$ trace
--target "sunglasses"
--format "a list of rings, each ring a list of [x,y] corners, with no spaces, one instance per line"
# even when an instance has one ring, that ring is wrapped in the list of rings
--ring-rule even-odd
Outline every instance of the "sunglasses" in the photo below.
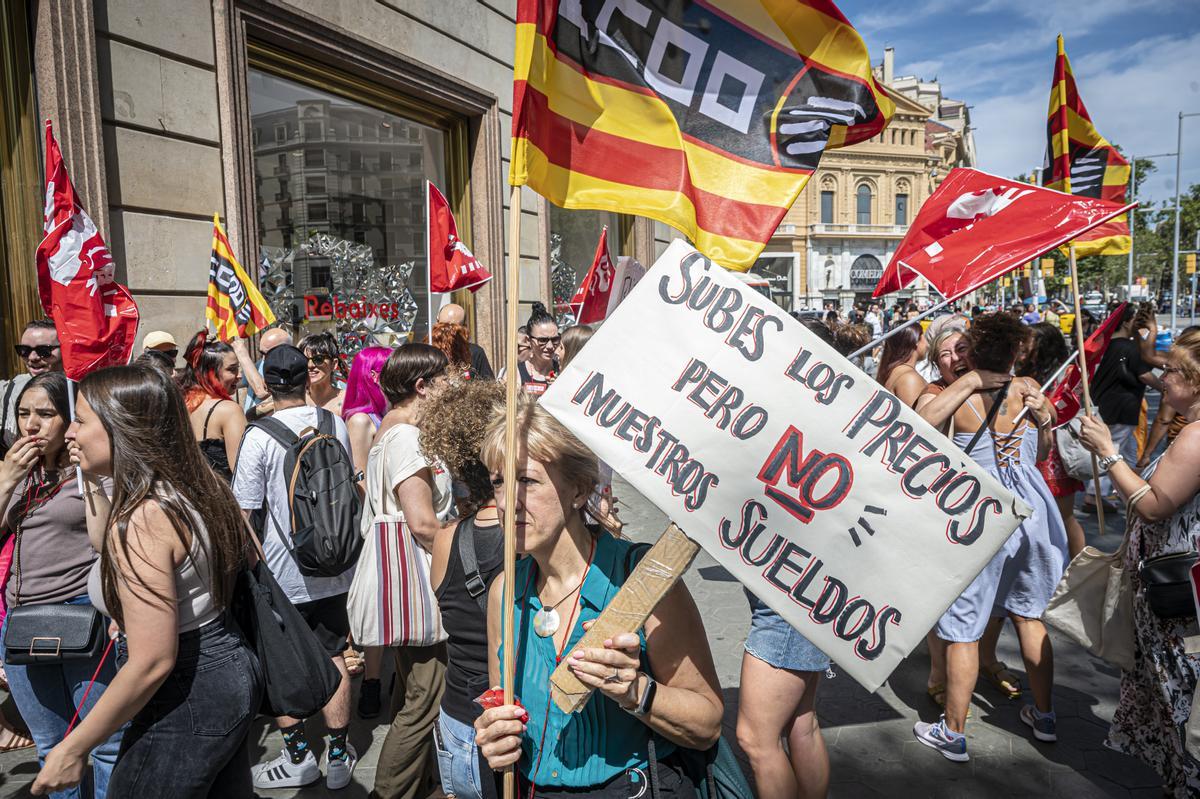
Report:
[[[317,367],[322,367],[329,363],[330,359],[328,356],[321,356],[319,355],[308,358],[309,365]]]
[[[178,356],[179,352],[178,348],[171,348],[173,349],[160,350],[163,354],[170,358],[173,362]]]
[[[561,340],[561,336],[543,337],[531,336],[530,340],[538,345],[543,347],[551,344],[555,345],[559,344]]]
[[[54,351],[59,349],[61,345],[39,345],[33,346],[18,344],[13,347],[20,358],[27,359],[35,352],[40,358],[49,358],[53,355]]]

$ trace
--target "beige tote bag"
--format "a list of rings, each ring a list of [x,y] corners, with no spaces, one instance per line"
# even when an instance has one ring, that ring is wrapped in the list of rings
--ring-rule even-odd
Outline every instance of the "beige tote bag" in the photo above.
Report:
[[[1132,586],[1124,567],[1129,538],[1128,520],[1133,516],[1133,501],[1126,506],[1127,528],[1120,547],[1110,555],[1088,545],[1068,565],[1043,615],[1043,621],[1060,631],[1098,657],[1125,670],[1133,669],[1134,637],[1132,602]]]

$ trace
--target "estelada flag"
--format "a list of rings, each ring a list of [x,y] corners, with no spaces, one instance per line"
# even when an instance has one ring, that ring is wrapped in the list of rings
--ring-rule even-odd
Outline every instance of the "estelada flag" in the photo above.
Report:
[[[39,292],[44,311],[54,320],[60,345],[64,371],[68,378],[76,381],[98,368],[128,363],[132,353],[139,317],[138,309],[127,288],[115,282],[113,258],[97,228],[80,204],[53,133],[51,122],[46,120],[46,171],[44,221],[44,236],[36,251]]]
[[[602,231],[593,262],[570,304],[578,324],[591,324],[603,321],[606,317],[615,275],[614,263],[608,248],[607,225]]]
[[[1067,423],[1076,416],[1081,407],[1079,391],[1082,383],[1080,370],[1077,363],[1073,363],[1067,369],[1060,383],[1054,388],[1049,397],[1056,410],[1056,427]],[[1093,378],[1097,367],[1107,349],[1115,330],[1119,325],[1127,304],[1123,302],[1114,309],[1107,318],[1084,342],[1084,352],[1089,381]],[[1076,324],[1082,324],[1081,320],[1076,319]]]
[[[1047,142],[1045,164],[1042,173],[1042,185],[1071,194],[1125,203],[1130,175],[1130,163],[1096,129],[1079,94],[1071,67],[1065,51],[1063,37],[1059,34],[1047,123]],[[1129,253],[1131,244],[1128,218],[1123,216],[1095,228],[1073,242],[1077,255],[1120,255]]]
[[[214,326],[216,332],[221,341],[228,342],[236,338],[247,338],[275,323],[276,317],[260,292],[234,255],[227,237],[221,226],[218,215],[214,214],[213,238],[207,300],[206,317]]]
[[[618,4],[567,0],[517,0],[511,185],[527,185],[558,206],[643,215],[679,229],[707,256],[728,268],[749,270],[818,164],[824,150],[868,140],[886,128],[895,105],[874,77],[864,41],[831,0],[704,0],[686,3],[654,0]]]
[[[473,294],[493,277],[476,258],[458,236],[456,223],[445,196],[429,181],[427,181],[428,250],[430,285],[432,293],[446,293],[461,289],[469,289]]]
[[[920,276],[936,288],[947,299],[953,300],[1134,207],[1097,199],[1075,196],[966,168],[955,168],[922,206],[872,294],[877,297],[902,288]]]

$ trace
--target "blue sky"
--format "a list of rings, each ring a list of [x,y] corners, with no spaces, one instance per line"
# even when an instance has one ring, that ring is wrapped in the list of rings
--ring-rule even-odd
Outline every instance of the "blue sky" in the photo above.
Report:
[[[1128,154],[1149,155],[1176,150],[1177,112],[1200,112],[1200,3],[1195,0],[1058,0],[979,0],[965,3],[946,0],[839,0],[838,6],[865,38],[873,61],[880,62],[885,46],[896,48],[896,74],[940,79],[944,94],[970,103],[981,169],[1007,176],[1025,173],[1042,162],[1045,146],[1045,122],[1057,33],[1062,32],[1081,96],[1099,131]],[[1200,182],[1200,118],[1184,119],[1183,186]],[[1174,158],[1160,159],[1158,171],[1143,188],[1143,197],[1160,202],[1174,197]]]

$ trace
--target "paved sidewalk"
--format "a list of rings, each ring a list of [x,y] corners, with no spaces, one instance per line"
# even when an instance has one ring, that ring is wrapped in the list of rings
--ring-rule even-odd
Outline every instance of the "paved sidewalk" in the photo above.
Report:
[[[911,731],[914,720],[935,720],[939,712],[925,694],[928,659],[922,648],[913,653],[874,696],[843,674],[823,681],[818,698],[818,711],[832,762],[832,797],[852,799],[879,796],[928,797],[1161,797],[1157,776],[1137,761],[1104,749],[1102,743],[1116,703],[1119,672],[1054,635],[1056,670],[1054,703],[1059,717],[1059,743],[1035,743],[1017,715],[1023,700],[1010,702],[982,685],[977,692],[968,729],[972,759],[968,764],[952,764],[915,741]],[[726,734],[732,741],[742,647],[749,625],[749,611],[740,585],[703,552],[685,579],[702,612],[726,699]],[[299,791],[265,792],[269,797],[366,797],[373,782],[378,749],[387,728],[383,722],[371,724],[355,719],[350,740],[362,757],[353,784],[340,792],[328,792],[322,784]],[[618,479],[617,491],[629,534],[640,540],[654,540],[666,527],[665,517]],[[25,796],[37,763],[28,751],[0,756],[0,797]],[[281,745],[279,733],[260,721],[251,740],[252,758],[259,762],[275,756]],[[1110,521],[1108,536],[1099,538],[1095,518],[1080,515],[1091,542],[1110,549],[1118,545],[1122,520]],[[1010,626],[1002,637],[998,653],[1015,671],[1024,677],[1015,636]],[[309,733],[319,756],[324,750],[324,742],[317,743],[318,724],[313,722]]]

